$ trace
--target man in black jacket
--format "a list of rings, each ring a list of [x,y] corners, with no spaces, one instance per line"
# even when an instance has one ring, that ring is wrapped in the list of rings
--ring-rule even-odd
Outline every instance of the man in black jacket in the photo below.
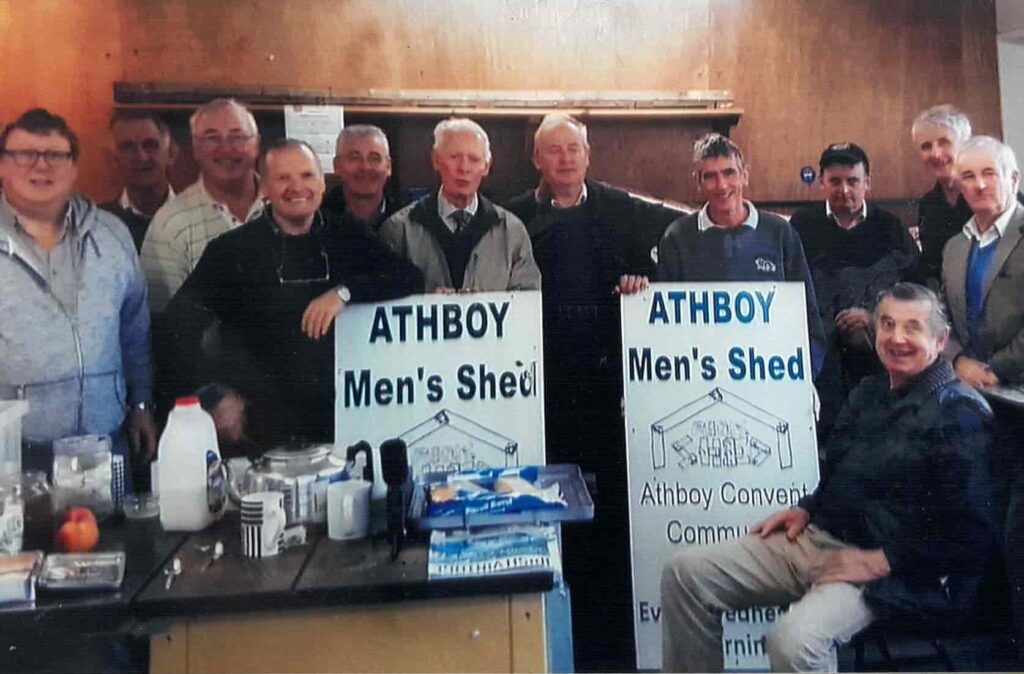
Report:
[[[392,172],[388,140],[382,129],[373,125],[352,125],[344,128],[337,137],[333,168],[341,183],[324,196],[323,209],[331,212],[333,218],[346,224],[357,224],[366,228],[369,233],[376,236],[382,223],[403,205],[398,200],[387,195],[385,191]]]
[[[608,668],[614,671],[632,668],[632,622],[624,426],[621,411],[621,341],[618,292],[640,291],[653,271],[652,253],[666,225],[681,213],[651,204],[605,184],[586,178],[590,154],[586,126],[569,116],[551,113],[543,119],[535,135],[533,161],[541,176],[539,186],[512,200],[505,206],[525,223],[544,282],[546,449],[548,463],[574,463],[596,478],[594,525],[564,529],[564,569],[573,593],[573,623],[577,670]]]
[[[825,197],[823,201],[798,209],[789,222],[799,234],[814,283],[818,306],[826,337],[827,350],[823,366],[816,383],[822,403],[818,426],[819,438],[826,438],[841,403],[863,377],[881,371],[871,338],[871,310],[880,291],[907,277],[917,265],[918,250],[907,229],[895,215],[869,202],[866,198],[871,186],[870,162],[864,150],[855,143],[832,143],[822,153],[819,160],[820,182]]]
[[[422,277],[415,267],[394,254],[359,227],[343,226],[320,210],[324,189],[323,175],[313,150],[303,142],[286,139],[269,146],[261,161],[261,187],[271,206],[264,215],[210,242],[194,271],[171,302],[165,321],[177,363],[163,371],[176,373],[179,393],[214,378],[239,390],[253,407],[248,419],[260,421],[253,438],[279,443],[293,438],[321,442],[333,439],[334,399],[334,341],[331,337],[334,319],[349,302],[382,301],[423,291]],[[220,320],[224,356],[211,368],[199,369],[202,333],[213,319]]]
[[[819,487],[796,507],[775,514],[755,525],[747,536],[711,546],[686,548],[666,565],[662,579],[663,671],[720,671],[723,665],[721,612],[754,606],[791,603],[766,637],[765,647],[774,671],[835,671],[835,644],[845,642],[879,618],[955,621],[969,605],[996,538],[996,520],[988,470],[991,412],[982,397],[956,379],[951,367],[940,355],[948,337],[948,325],[936,294],[921,286],[901,282],[883,294],[875,310],[876,351],[887,373],[866,379],[852,393],[837,422],[826,453],[827,461]]]

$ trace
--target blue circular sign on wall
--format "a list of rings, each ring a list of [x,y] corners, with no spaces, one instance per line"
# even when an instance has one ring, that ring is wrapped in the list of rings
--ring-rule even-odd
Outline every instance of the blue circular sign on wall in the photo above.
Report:
[[[803,183],[808,184],[812,184],[815,180],[817,176],[815,169],[811,166],[805,166],[800,169],[800,178]]]

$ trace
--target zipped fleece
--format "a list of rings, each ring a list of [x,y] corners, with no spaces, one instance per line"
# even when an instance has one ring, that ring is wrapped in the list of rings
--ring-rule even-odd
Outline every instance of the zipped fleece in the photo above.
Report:
[[[23,439],[44,444],[59,438],[81,434],[118,434],[130,405],[150,400],[152,386],[146,287],[129,229],[113,215],[100,209],[86,197],[75,194],[69,202],[73,251],[77,255],[78,305],[74,315],[64,309],[16,235],[15,214],[5,201],[0,200],[0,323],[0,399],[28,399],[30,412],[23,421]]]

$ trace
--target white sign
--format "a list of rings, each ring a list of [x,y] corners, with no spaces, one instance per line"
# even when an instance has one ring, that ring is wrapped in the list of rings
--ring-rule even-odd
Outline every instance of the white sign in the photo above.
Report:
[[[385,493],[377,449],[384,440],[401,437],[406,443],[413,477],[428,472],[543,464],[545,460],[543,409],[543,366],[541,296],[539,291],[446,295],[421,295],[380,304],[350,305],[339,317],[336,332],[336,444],[346,446],[365,439],[374,449],[375,496]]]
[[[631,529],[634,615],[638,669],[661,669],[660,577],[663,565],[682,546],[705,545],[743,535],[763,516],[790,507],[815,488],[819,476],[814,424],[812,377],[803,286],[796,283],[653,284],[645,293],[622,298],[623,357]],[[768,669],[763,636],[779,612],[775,608],[727,613],[723,643],[726,669]]]
[[[343,106],[286,105],[285,110],[285,137],[306,141],[313,148],[325,173],[333,173],[333,161],[337,138],[344,126]]]

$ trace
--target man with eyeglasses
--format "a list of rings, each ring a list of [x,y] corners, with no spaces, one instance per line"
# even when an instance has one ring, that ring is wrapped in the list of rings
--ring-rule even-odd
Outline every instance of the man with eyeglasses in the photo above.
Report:
[[[247,109],[234,99],[216,99],[198,108],[190,120],[194,156],[200,167],[200,178],[156,213],[145,237],[141,252],[141,260],[149,287],[149,305],[154,314],[161,312],[193,269],[210,241],[259,215],[263,209],[255,168],[259,147],[259,135],[255,119]]]
[[[179,394],[214,378],[240,391],[253,409],[247,418],[260,421],[251,439],[270,443],[298,439],[324,443],[333,440],[334,342],[330,338],[333,321],[349,302],[380,301],[423,292],[422,276],[414,266],[393,253],[360,228],[344,227],[321,207],[325,186],[322,170],[313,150],[304,142],[286,139],[271,143],[260,160],[261,188],[270,204],[259,217],[209,243],[196,268],[169,305],[165,317],[172,351],[178,362],[166,370],[175,373]],[[225,354],[214,370],[195,368],[203,331],[213,319],[219,319]],[[309,306],[330,307],[330,311],[311,311]]]
[[[108,160],[123,184],[123,189],[118,199],[100,204],[100,207],[119,217],[131,231],[137,250],[141,249],[146,232],[155,213],[176,196],[168,179],[168,170],[177,157],[177,145],[172,142],[169,129],[165,121],[151,111],[124,110],[114,112],[109,127],[111,145],[108,149]]]
[[[379,127],[372,125],[353,125],[343,128],[337,139],[333,167],[341,183],[325,195],[323,209],[332,212],[344,226],[359,226],[367,229],[371,234],[376,235],[382,223],[402,206],[397,199],[385,194],[385,188],[392,171],[388,139]]]
[[[110,434],[117,454],[125,454],[130,444],[137,458],[148,461],[155,451],[156,431],[150,410],[151,378],[146,288],[130,233],[116,217],[96,207],[89,198],[71,193],[78,174],[79,141],[64,119],[42,109],[31,109],[0,133],[0,179],[3,185],[0,212],[0,399],[26,399],[30,409],[22,424],[24,468],[51,471],[53,441],[73,435]]]

